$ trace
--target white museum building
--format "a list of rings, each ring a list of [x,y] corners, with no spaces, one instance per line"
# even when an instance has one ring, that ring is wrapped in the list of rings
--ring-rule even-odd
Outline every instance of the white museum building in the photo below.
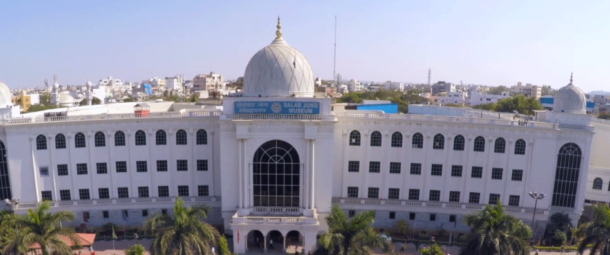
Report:
[[[11,106],[2,106],[0,126],[0,198],[18,213],[25,213],[46,199],[51,201],[53,210],[72,210],[77,215],[74,225],[92,227],[112,222],[119,225],[140,225],[148,217],[157,213],[170,213],[176,197],[182,197],[187,205],[204,204],[211,208],[207,221],[232,235],[234,252],[241,254],[253,249],[270,249],[270,240],[278,250],[296,241],[307,252],[316,245],[316,235],[328,230],[325,220],[333,204],[337,204],[350,216],[365,210],[375,210],[375,228],[391,228],[399,218],[408,221],[412,228],[468,231],[462,220],[465,215],[499,201],[512,214],[530,224],[534,215],[538,233],[542,231],[549,216],[556,212],[565,212],[575,223],[589,203],[610,202],[610,157],[605,155],[610,149],[610,123],[593,118],[585,113],[586,95],[571,82],[556,93],[553,112],[539,111],[533,119],[525,120],[513,115],[435,106],[411,105],[408,114],[388,114],[378,111],[336,110],[330,98],[315,95],[313,72],[305,56],[283,40],[279,24],[275,39],[251,58],[245,70],[243,94],[222,99],[222,107],[190,108],[169,102],[125,103],[61,108],[23,115],[16,114]],[[4,84],[0,84],[0,99],[10,102]],[[534,191],[547,195],[536,202],[528,193]]]

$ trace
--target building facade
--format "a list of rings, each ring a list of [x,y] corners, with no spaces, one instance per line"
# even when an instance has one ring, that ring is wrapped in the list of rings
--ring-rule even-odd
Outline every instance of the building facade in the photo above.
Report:
[[[51,116],[44,113],[19,116],[5,115],[0,124],[0,200],[9,199],[16,213],[25,213],[45,200],[51,200],[52,210],[72,210],[77,215],[74,225],[99,226],[109,222],[127,225],[138,225],[155,213],[171,213],[174,201],[181,197],[187,205],[204,204],[211,208],[207,221],[233,235],[234,253],[244,254],[248,251],[270,249],[271,239],[279,251],[292,243],[301,246],[305,254],[316,246],[316,235],[328,230],[326,219],[334,203],[349,216],[367,210],[375,210],[375,228],[390,228],[400,219],[407,220],[414,229],[469,230],[462,221],[464,215],[481,210],[485,205],[500,203],[512,214],[528,223],[534,215],[537,234],[541,233],[549,216],[556,212],[567,213],[573,222],[577,221],[587,202],[610,202],[605,186],[610,180],[610,161],[603,154],[610,146],[605,142],[610,136],[610,124],[591,120],[585,111],[586,97],[572,82],[556,93],[553,111],[539,112],[534,120],[523,120],[502,114],[434,106],[413,106],[409,114],[394,114],[369,110],[335,111],[330,98],[314,97],[314,81],[311,68],[304,56],[284,40],[279,23],[275,39],[251,58],[244,75],[244,94],[222,98],[222,108],[173,110],[172,102],[148,102],[145,115],[140,104],[126,103],[52,110],[62,114]],[[529,191],[536,191],[548,195],[534,206]]]

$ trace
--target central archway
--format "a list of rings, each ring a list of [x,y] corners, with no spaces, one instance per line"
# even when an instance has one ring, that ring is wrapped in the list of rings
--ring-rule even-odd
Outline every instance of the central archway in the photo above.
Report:
[[[292,145],[286,142],[279,140],[272,140],[261,145],[255,152],[253,160],[253,201],[255,207],[299,207],[300,171],[300,164],[299,155]]]

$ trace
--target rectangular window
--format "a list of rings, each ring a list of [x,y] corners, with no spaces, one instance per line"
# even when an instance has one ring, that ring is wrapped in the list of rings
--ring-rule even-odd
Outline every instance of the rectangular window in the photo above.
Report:
[[[148,215],[148,210],[147,209],[143,209],[142,212],[142,217],[147,217]]]
[[[99,188],[98,191],[100,200],[101,199],[108,199],[110,198],[109,189],[107,188]]]
[[[519,206],[520,198],[520,196],[516,195],[510,195],[509,198],[509,204],[507,205],[512,206]]]
[[[409,220],[415,220],[416,218],[416,214],[414,213],[409,213]]]
[[[107,163],[96,163],[96,168],[97,174],[107,174]]]
[[[148,198],[149,196],[149,188],[147,187],[138,187],[138,197],[143,198]]]
[[[198,196],[209,196],[209,189],[208,185],[199,185],[198,188]]]
[[[161,211],[162,215],[167,215],[167,209],[162,209]]]
[[[147,161],[136,161],[136,171],[139,172],[147,172]]]
[[[49,171],[48,167],[44,166],[39,168],[40,176],[49,176]]]
[[[488,204],[493,205],[495,205],[500,198],[500,194],[492,194],[494,193],[490,194]]]
[[[168,167],[167,160],[157,160],[157,171],[160,172],[166,172],[168,171]]]
[[[119,187],[118,190],[118,197],[121,198],[128,198],[129,196],[128,187]]]
[[[411,163],[410,168],[410,174],[413,175],[421,175],[421,164],[419,163]]]
[[[411,200],[419,200],[420,190],[418,189],[409,189],[409,195],[408,199]]]
[[[117,161],[116,164],[116,172],[119,173],[126,173],[127,171],[127,166],[126,161]]]
[[[442,176],[442,165],[440,164],[432,164],[431,173],[431,175],[436,176]]]
[[[379,188],[377,188],[369,187],[368,190],[368,198],[375,198],[375,199],[379,198]]]
[[[68,174],[68,165],[66,164],[59,164],[57,167],[58,172],[58,176],[67,176]]]
[[[474,192],[470,192],[469,197],[469,203],[473,203],[477,204],[480,203],[480,193]]]
[[[449,218],[449,222],[453,223],[456,222],[456,215],[450,215]]]
[[[460,192],[458,191],[450,191],[449,196],[449,202],[459,202],[460,198]]]
[[[388,193],[388,199],[399,199],[399,195],[400,193],[398,188],[389,188]]]
[[[188,161],[186,160],[177,160],[177,171],[188,171]]]
[[[347,194],[348,192],[348,197],[351,198],[357,198],[358,196],[358,187],[348,187]]]
[[[503,169],[501,168],[492,168],[492,174],[491,179],[501,180],[502,178],[503,173]]]
[[[482,178],[482,169],[483,171],[482,167],[474,166],[472,168],[471,178]]]
[[[189,195],[189,187],[185,185],[180,185],[182,186],[178,186],[178,195],[182,197],[188,197]]]
[[[89,200],[90,198],[90,196],[89,189],[79,189],[79,199],[82,200]]]
[[[359,172],[359,163],[361,162],[357,161],[349,161],[348,164],[348,172]]]
[[[399,162],[390,162],[390,174],[400,174],[401,172],[401,163]]]
[[[436,214],[430,214],[430,221],[435,221],[436,219]]]
[[[390,213],[389,211],[389,219],[395,219],[396,212],[391,211]]]
[[[372,161],[370,162],[369,163],[369,172],[372,173],[380,173],[380,162],[376,161]]]
[[[60,199],[63,201],[67,201],[71,200],[70,190],[60,190]]]
[[[107,211],[103,211],[103,218],[109,218],[109,212]]]
[[[429,193],[429,201],[440,201],[440,190],[430,190]]]
[[[355,216],[355,210],[349,210],[348,213],[348,217],[351,218]]]
[[[515,169],[512,171],[512,175],[511,180],[514,181],[522,181],[523,174],[523,170],[519,170]]]
[[[197,171],[208,171],[208,160],[197,160]]]
[[[159,186],[158,189],[158,196],[161,197],[169,197],[169,187],[167,186]]]
[[[87,164],[85,163],[81,163],[77,164],[77,175],[86,175],[88,173],[87,168]]]
[[[462,175],[463,166],[454,165],[452,166],[451,175],[453,177],[461,177]]]
[[[41,193],[42,197],[41,195],[43,201],[52,201],[52,191],[42,191]]]

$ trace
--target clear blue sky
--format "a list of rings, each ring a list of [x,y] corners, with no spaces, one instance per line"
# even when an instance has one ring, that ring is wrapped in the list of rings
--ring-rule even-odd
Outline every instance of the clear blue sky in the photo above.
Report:
[[[276,17],[280,14],[285,39],[307,57],[317,78],[331,79],[333,70],[333,44],[334,16],[338,15],[337,70],[346,79],[385,81],[426,82],[428,68],[432,68],[432,80],[492,85],[514,85],[517,81],[561,87],[569,82],[569,75],[573,70],[575,84],[586,92],[603,89],[610,91],[610,1],[537,0],[517,1],[316,1],[161,1],[150,0],[106,1],[4,1],[0,2],[0,80],[12,87],[43,86],[43,80],[57,74],[61,84],[83,84],[88,80],[95,82],[107,75],[129,81],[137,81],[154,76],[161,77],[184,74],[188,80],[198,73],[219,72],[229,80],[242,76],[248,61],[254,53],[274,39]]]

